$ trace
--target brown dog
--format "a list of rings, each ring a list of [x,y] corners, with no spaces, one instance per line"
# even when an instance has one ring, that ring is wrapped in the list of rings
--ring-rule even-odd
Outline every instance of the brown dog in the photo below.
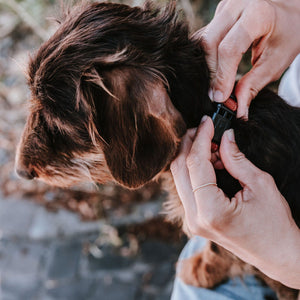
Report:
[[[184,227],[184,212],[169,171],[169,165],[176,155],[180,141],[187,128],[196,127],[204,114],[211,115],[215,108],[207,96],[209,85],[209,72],[205,59],[205,54],[197,41],[190,37],[187,24],[179,19],[175,11],[175,4],[170,4],[163,12],[148,5],[143,9],[108,3],[97,3],[78,7],[68,14],[55,34],[41,46],[29,63],[28,81],[32,95],[30,112],[18,150],[15,169],[20,176],[29,179],[36,178],[52,185],[69,186],[81,181],[93,181],[101,183],[114,181],[128,188],[137,188],[162,175],[169,178],[166,185],[171,197],[166,205],[170,219],[182,222]],[[300,147],[300,111],[289,106],[273,93],[263,90],[253,102],[249,112],[249,121],[237,120],[233,123],[237,142],[241,150],[259,167],[273,175],[279,188],[291,206],[295,219],[299,221],[300,210],[296,190],[288,176],[296,170],[297,174],[293,174],[294,185],[299,181],[300,173],[295,166],[299,160],[297,151]],[[249,272],[259,274],[255,269],[245,264],[224,249],[210,243],[203,252],[182,263],[184,271],[182,277],[186,282],[197,286],[212,287],[229,277]],[[230,196],[234,195],[241,187],[226,171],[218,171],[218,185]],[[276,289],[281,299],[294,299],[297,292],[285,288],[261,274],[262,278]],[[291,140],[290,148],[285,144]],[[282,175],[282,165],[286,171]]]

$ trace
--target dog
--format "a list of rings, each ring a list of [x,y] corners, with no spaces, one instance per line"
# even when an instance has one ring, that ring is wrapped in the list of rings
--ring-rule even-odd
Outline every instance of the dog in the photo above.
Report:
[[[144,8],[108,3],[81,4],[67,14],[57,30],[49,40],[42,45],[29,62],[28,79],[31,95],[29,114],[16,156],[16,170],[20,177],[27,179],[39,179],[51,185],[66,187],[84,181],[103,183],[113,181],[130,189],[136,189],[151,181],[163,176],[170,196],[165,206],[170,220],[182,223],[184,231],[188,233],[185,224],[184,212],[169,170],[170,164],[178,152],[181,139],[188,128],[197,127],[203,115],[212,115],[216,108],[209,98],[210,72],[205,59],[205,53],[199,42],[190,33],[187,23],[178,16],[174,2],[161,10],[147,3]],[[298,199],[298,183],[300,179],[300,159],[298,151],[300,147],[300,110],[290,106],[273,92],[263,89],[251,103],[248,120],[236,119],[232,123],[238,147],[255,165],[273,176],[279,189],[290,205],[295,220],[300,226],[300,203]],[[202,253],[182,262],[182,279],[192,285],[212,288],[229,277],[249,273],[256,274],[275,289],[280,299],[296,299],[297,291],[289,289],[265,276],[216,244],[210,242]],[[224,170],[216,170],[218,186],[231,198],[242,187]]]

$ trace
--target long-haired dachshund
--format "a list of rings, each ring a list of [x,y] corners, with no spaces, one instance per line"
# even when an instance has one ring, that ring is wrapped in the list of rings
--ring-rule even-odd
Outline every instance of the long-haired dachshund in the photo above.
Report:
[[[173,2],[162,11],[147,4],[143,8],[107,3],[82,4],[68,13],[53,36],[45,42],[30,60],[28,74],[28,83],[31,90],[30,111],[17,153],[16,168],[18,174],[27,179],[36,178],[52,185],[67,186],[84,181],[105,182],[114,181],[128,188],[137,188],[161,176],[167,177],[165,186],[170,191],[170,197],[166,205],[169,219],[181,221],[185,229],[184,212],[169,171],[169,166],[178,151],[181,138],[187,129],[198,126],[203,115],[212,115],[215,107],[208,97],[210,74],[200,43],[191,36],[186,22],[178,17]],[[249,111],[249,120],[235,119],[232,124],[239,148],[255,165],[273,176],[279,189],[288,202],[298,226],[300,225],[300,204],[298,190],[300,179],[300,110],[290,106],[274,93],[264,88],[252,102]],[[229,277],[247,272],[257,274],[275,288],[280,299],[294,299],[297,292],[269,279],[219,246],[209,243],[203,252],[182,263],[182,277],[187,283],[210,288]],[[230,198],[242,187],[225,170],[217,171],[217,183]]]

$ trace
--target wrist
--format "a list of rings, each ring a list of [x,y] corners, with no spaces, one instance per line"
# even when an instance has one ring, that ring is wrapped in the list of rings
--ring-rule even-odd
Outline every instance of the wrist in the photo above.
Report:
[[[294,224],[293,228],[289,229],[287,233],[284,238],[279,238],[277,244],[271,245],[269,249],[266,249],[266,254],[265,259],[257,259],[253,264],[265,274],[271,278],[278,281],[291,288],[300,289],[300,229]]]

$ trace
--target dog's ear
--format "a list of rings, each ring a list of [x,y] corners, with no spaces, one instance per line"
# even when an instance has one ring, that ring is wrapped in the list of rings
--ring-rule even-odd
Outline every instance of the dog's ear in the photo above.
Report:
[[[90,73],[86,82],[85,89],[96,112],[95,121],[95,126],[100,137],[101,147],[104,152],[106,161],[112,175],[117,182],[129,188],[136,188],[148,182],[167,166],[175,155],[178,147],[179,139],[185,132],[185,124],[180,114],[172,105],[162,80],[157,78],[155,79],[146,72],[141,72],[133,68],[122,68],[108,71],[100,75],[96,70]]]

